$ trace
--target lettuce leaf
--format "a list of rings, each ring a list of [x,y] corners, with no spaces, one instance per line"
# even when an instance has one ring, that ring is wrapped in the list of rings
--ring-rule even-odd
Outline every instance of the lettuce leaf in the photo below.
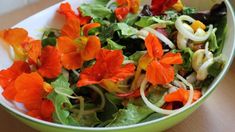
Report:
[[[150,109],[144,104],[142,100],[138,103],[138,105],[134,103],[139,102],[134,100],[132,102],[131,100],[125,109],[119,109],[119,110],[114,116],[114,120],[109,124],[106,126],[109,127],[124,126],[138,123],[145,120],[146,119],[151,115],[151,114],[156,113]],[[161,107],[164,103],[163,96],[166,90],[159,87],[157,88],[156,88],[154,92],[149,95],[148,94],[148,99],[154,104],[159,107]],[[153,119],[155,119],[158,117],[156,116],[154,117],[157,117]]]
[[[117,24],[119,31],[120,29],[120,35],[126,38],[137,34],[138,30],[135,28],[126,24],[127,23],[119,23]]]
[[[219,48],[217,43],[217,39],[215,33],[216,32],[212,32],[210,36],[208,42],[209,40],[209,50],[213,52],[217,50]]]
[[[121,46],[123,45],[118,44],[110,39],[107,39],[107,44],[108,42],[107,46],[103,47],[110,50],[121,50],[126,48],[126,46]]]
[[[139,60],[146,52],[144,51],[136,51],[135,53],[130,56],[129,55],[129,60],[132,60],[136,62],[137,64]]]
[[[82,4],[79,8],[79,9],[82,13],[83,16],[89,16],[93,18],[108,18],[110,17],[112,13],[111,10],[100,4],[96,4],[93,3],[89,4]]]

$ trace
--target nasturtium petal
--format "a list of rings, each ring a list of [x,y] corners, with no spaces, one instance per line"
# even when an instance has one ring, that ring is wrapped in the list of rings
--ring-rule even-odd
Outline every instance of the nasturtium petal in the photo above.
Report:
[[[148,81],[154,85],[161,84],[163,85],[169,83],[174,80],[174,68],[172,66],[164,64],[161,63],[156,60],[154,61],[152,61],[147,68],[146,72],[147,78]]]
[[[180,53],[175,53],[170,52],[166,53],[161,59],[160,62],[164,64],[170,64],[168,65],[175,64],[182,64],[183,63],[183,59]]]
[[[82,52],[81,53],[83,60],[88,61],[95,58],[98,53],[99,52],[101,48],[101,44],[100,39],[96,36],[89,36],[88,39],[87,43],[84,49],[80,51]]]
[[[75,39],[80,37],[80,21],[77,19],[68,19],[66,22],[66,23],[63,27],[61,31],[62,36],[67,36],[71,38],[71,39]]]
[[[161,58],[164,52],[163,51],[162,45],[158,38],[153,34],[149,33],[145,40],[145,45],[147,49],[149,56],[155,58]]]
[[[41,65],[39,66],[38,71],[43,77],[50,78],[54,78],[58,77],[62,70],[61,60],[61,56],[59,52],[56,48],[51,46],[46,46],[48,47],[43,48],[41,58],[40,56],[40,61]]]

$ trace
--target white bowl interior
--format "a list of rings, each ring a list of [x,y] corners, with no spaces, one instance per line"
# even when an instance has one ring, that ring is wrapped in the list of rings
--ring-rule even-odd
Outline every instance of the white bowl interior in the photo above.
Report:
[[[15,27],[21,27],[27,29],[31,37],[37,38],[41,38],[40,37],[42,34],[41,30],[47,27],[60,28],[61,28],[65,20],[62,16],[57,14],[56,12],[57,8],[58,10],[59,4],[57,4],[45,10],[34,15],[14,26]],[[228,9],[228,24],[229,30],[228,28],[227,38],[224,46],[223,53],[224,57],[229,61],[231,61],[232,55],[233,57],[234,43],[234,20],[232,9]],[[9,56],[8,51],[9,51],[9,47],[5,44],[2,42],[0,42],[0,70],[8,68],[12,63],[12,61]],[[204,10],[205,9],[210,9],[210,8],[214,3],[215,2],[221,2],[221,0],[207,0],[205,3],[205,0],[185,0],[185,4],[188,6],[196,7],[196,8]],[[1,87],[0,88],[0,104],[1,104],[7,108],[13,110],[14,112],[16,111],[12,109],[17,109],[14,104],[16,104],[8,101],[1,95],[2,91],[3,91]],[[72,4],[73,8],[75,9],[83,2],[87,0],[67,0],[68,2]],[[214,82],[217,82],[222,77],[229,65],[229,63],[227,63],[224,70],[223,71],[220,76],[215,79]],[[18,109],[23,109],[22,105],[17,104]],[[149,3],[149,1],[145,0],[144,3]]]

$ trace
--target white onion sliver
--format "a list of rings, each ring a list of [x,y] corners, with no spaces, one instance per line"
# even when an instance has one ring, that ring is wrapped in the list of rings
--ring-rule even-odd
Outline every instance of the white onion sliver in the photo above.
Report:
[[[205,36],[200,36],[202,37],[197,36],[190,32],[186,29],[185,29],[183,21],[194,22],[195,20],[189,16],[185,15],[180,16],[176,21],[175,24],[176,29],[187,38],[191,39],[191,40],[199,42],[204,41],[206,41],[209,37],[211,34],[213,30],[213,26],[211,25],[209,25],[209,30],[207,31]]]
[[[197,78],[196,76],[197,80],[205,80],[208,74],[208,71],[207,70],[209,66],[213,64],[214,61],[212,57],[211,59],[210,59],[203,63],[197,72]]]
[[[141,96],[143,100],[147,107],[148,107],[152,110],[158,113],[164,114],[167,115],[171,114],[179,110],[166,110],[158,107],[153,104],[149,101],[145,95],[145,92],[147,81],[146,77],[142,82],[141,84],[140,91]]]
[[[170,40],[165,36],[161,33],[149,27],[145,27],[144,30],[145,30],[156,35],[159,39],[169,46],[171,49],[175,49],[175,45],[170,41],[172,40]]]

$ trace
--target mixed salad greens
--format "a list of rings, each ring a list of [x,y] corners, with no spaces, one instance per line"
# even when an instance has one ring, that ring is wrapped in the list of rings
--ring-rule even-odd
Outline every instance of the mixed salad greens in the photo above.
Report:
[[[200,98],[204,94],[208,87],[223,68],[225,62],[221,54],[223,47],[227,29],[226,8],[225,3],[217,4],[209,11],[199,11],[194,8],[184,6],[181,0],[152,0],[151,5],[147,5],[141,6],[140,0],[93,0],[93,3],[84,3],[78,7],[78,12],[73,11],[69,3],[62,3],[57,12],[65,17],[65,23],[61,29],[49,28],[45,30],[41,39],[37,40],[29,36],[27,30],[20,28],[15,28],[4,30],[0,32],[0,38],[6,43],[13,48],[14,52],[11,56],[14,62],[10,68],[0,71],[0,84],[4,90],[2,94],[5,98],[11,101],[22,103],[25,108],[24,112],[33,117],[47,121],[76,126],[103,127],[124,126],[157,119],[176,112],[185,107],[189,106]]]

